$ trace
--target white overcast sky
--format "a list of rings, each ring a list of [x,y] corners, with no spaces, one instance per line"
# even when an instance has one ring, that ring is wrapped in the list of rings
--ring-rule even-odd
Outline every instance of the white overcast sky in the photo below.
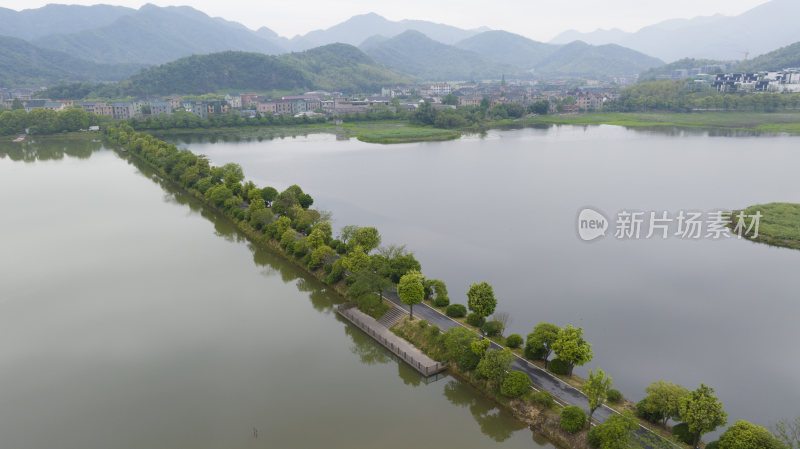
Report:
[[[152,0],[148,1],[159,6],[176,5],[189,5],[212,16],[239,22],[253,29],[266,26],[283,36],[290,37],[320,28],[327,28],[357,14],[374,12],[392,20],[419,19],[448,24],[464,28],[472,28],[482,26],[514,32],[543,42],[566,30],[592,31],[599,28],[619,28],[626,31],[635,31],[642,27],[670,18],[688,18],[715,14],[736,15],[769,0],[462,0],[458,1],[428,0],[264,0],[260,1],[244,0]],[[55,1],[39,0],[0,0],[0,6],[17,10],[39,7]],[[137,8],[148,2],[134,0],[70,0],[63,3],[80,4],[106,3]]]

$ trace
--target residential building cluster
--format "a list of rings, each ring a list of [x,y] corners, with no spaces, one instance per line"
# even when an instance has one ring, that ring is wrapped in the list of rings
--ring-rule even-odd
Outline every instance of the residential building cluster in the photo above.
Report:
[[[505,103],[516,103],[526,107],[540,100],[548,100],[553,105],[570,96],[575,98],[575,105],[565,105],[565,111],[570,112],[600,109],[607,100],[615,98],[617,89],[613,84],[596,81],[585,82],[579,87],[574,87],[575,83],[564,80],[553,80],[546,82],[537,81],[499,82],[435,83],[412,86],[384,87],[379,95],[348,97],[339,92],[317,91],[274,99],[251,92],[224,95],[212,100],[200,100],[176,96],[140,98],[128,101],[103,102],[99,101],[53,100],[34,98],[35,89],[0,89],[0,100],[5,107],[11,109],[18,99],[27,111],[37,108],[42,108],[59,111],[69,107],[77,107],[87,112],[119,120],[174,113],[178,111],[186,111],[206,120],[209,116],[237,112],[245,117],[292,115],[296,117],[321,115],[332,117],[366,112],[380,105],[410,110],[416,109],[422,101],[432,102],[436,107],[456,107],[443,104],[443,99],[449,95],[456,97],[458,107],[477,107],[487,98],[491,107]]]
[[[710,84],[720,92],[761,92],[784,93],[800,93],[800,68],[788,68],[781,71],[752,73],[735,73],[717,74],[714,81]]]

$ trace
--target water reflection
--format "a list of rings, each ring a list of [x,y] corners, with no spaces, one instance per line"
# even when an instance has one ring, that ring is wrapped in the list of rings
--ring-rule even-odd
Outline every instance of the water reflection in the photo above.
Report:
[[[88,159],[93,152],[102,149],[102,143],[99,139],[80,137],[56,138],[44,138],[40,137],[21,142],[0,141],[0,158],[8,157],[11,161],[32,162],[39,161],[60,160],[67,156],[82,159]]]
[[[452,404],[469,409],[475,421],[479,424],[481,432],[498,442],[504,441],[511,437],[513,433],[526,427],[524,423],[517,420],[507,411],[499,408],[488,399],[480,395],[471,387],[464,383],[453,380],[447,383],[444,387],[443,394]]]

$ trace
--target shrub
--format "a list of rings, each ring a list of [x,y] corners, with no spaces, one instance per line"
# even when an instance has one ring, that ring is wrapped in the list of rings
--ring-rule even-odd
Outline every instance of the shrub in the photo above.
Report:
[[[475,369],[480,361],[480,357],[469,350],[463,352],[457,357],[456,361],[457,367],[462,371],[471,371]]]
[[[537,391],[532,396],[532,402],[544,408],[549,409],[555,407],[555,402],[553,398],[552,394],[546,391]]]
[[[450,304],[446,309],[446,315],[450,317],[456,318],[465,317],[467,310],[465,305],[459,304]]]
[[[473,312],[469,314],[468,314],[466,318],[466,323],[476,327],[482,327],[485,321],[484,317]]]
[[[441,333],[440,329],[437,325],[433,324],[428,327],[427,332],[429,336],[432,340],[438,339]]]
[[[519,397],[529,392],[531,385],[531,381],[527,374],[520,371],[512,371],[503,381],[501,387],[501,394],[506,397],[515,398]]]
[[[652,423],[656,424],[660,423],[662,418],[659,414],[652,413],[648,411],[647,403],[647,399],[643,399],[636,404],[636,416],[645,420]]]
[[[525,357],[531,360],[538,360],[543,359],[544,355],[544,347],[533,347],[526,345],[524,352]]]
[[[587,414],[580,408],[576,406],[568,406],[561,411],[560,418],[560,426],[566,431],[570,433],[576,433],[584,428],[588,419]]]
[[[345,283],[348,287],[353,285],[357,280],[354,276],[349,276],[345,279]]]
[[[613,389],[609,389],[607,393],[607,400],[613,403],[616,403],[622,400],[622,394],[619,390]]]
[[[511,334],[507,339],[506,344],[511,348],[517,348],[521,346],[523,342],[523,338],[518,334]]]
[[[446,307],[450,304],[449,298],[445,297],[438,297],[434,299],[433,304],[436,307]]]
[[[684,423],[680,423],[672,427],[672,435],[677,439],[685,444],[690,445],[694,443],[694,437],[689,430],[688,424]]]
[[[587,440],[588,444],[592,447],[599,448],[603,442],[603,438],[602,433],[596,426],[589,430],[587,436]]]
[[[562,375],[567,375],[569,371],[569,364],[557,358],[550,361],[548,365],[548,370],[555,374]]]
[[[494,336],[498,335],[502,332],[503,328],[503,324],[498,321],[492,320],[487,322],[483,325],[482,330],[487,336]]]
[[[719,441],[717,440],[716,440],[706,444],[705,448],[708,449],[718,449],[719,445]]]

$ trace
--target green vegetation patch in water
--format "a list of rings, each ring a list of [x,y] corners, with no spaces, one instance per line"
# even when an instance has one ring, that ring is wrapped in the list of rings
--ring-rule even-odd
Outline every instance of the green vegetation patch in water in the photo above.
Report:
[[[760,213],[761,217],[758,222],[758,233],[754,237],[755,229],[743,235],[750,240],[777,246],[800,249],[800,203],[771,203],[751,206],[741,211],[734,211],[731,216],[731,227],[737,232],[735,228],[740,212],[744,212],[744,218],[745,230],[751,227],[755,215]]]

